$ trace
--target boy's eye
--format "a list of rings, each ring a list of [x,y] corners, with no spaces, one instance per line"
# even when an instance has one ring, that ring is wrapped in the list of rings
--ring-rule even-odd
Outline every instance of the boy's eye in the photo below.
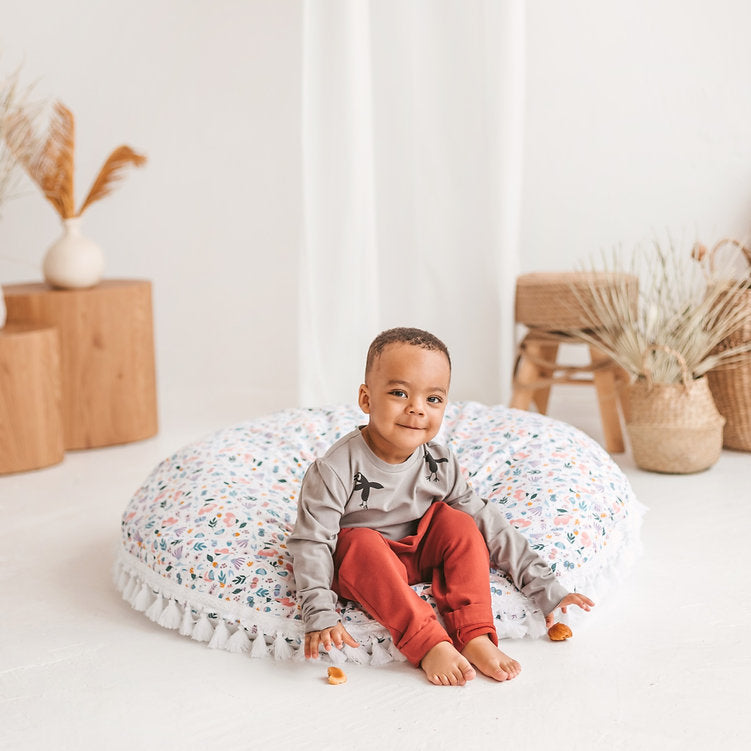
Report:
[[[407,393],[402,390],[396,389],[389,392],[390,394],[400,398],[406,398],[406,394]]]
[[[435,404],[439,404],[443,402],[442,398],[438,396],[431,396],[426,400],[430,403]]]

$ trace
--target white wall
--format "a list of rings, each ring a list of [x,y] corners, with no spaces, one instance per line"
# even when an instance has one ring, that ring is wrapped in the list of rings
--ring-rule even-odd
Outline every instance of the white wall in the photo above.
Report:
[[[77,116],[79,201],[109,150],[125,141],[150,156],[149,165],[129,175],[115,194],[92,207],[84,218],[85,231],[106,250],[108,275],[153,279],[161,398],[185,402],[185,410],[203,409],[228,394],[238,393],[235,416],[242,419],[250,402],[266,411],[294,404],[297,398],[297,269],[301,214],[300,112],[302,3],[291,0],[134,0],[128,2],[79,0],[73,6],[53,0],[4,0],[0,17],[0,65],[7,71],[23,58],[25,80],[37,80],[40,95],[59,97]],[[705,238],[751,231],[751,44],[751,5],[744,0],[681,1],[529,0],[527,7],[527,92],[522,270],[568,268],[597,249],[648,237],[653,228]],[[59,228],[53,209],[30,187],[28,196],[6,205],[0,227],[0,256],[21,259],[27,266],[0,260],[2,283],[41,278],[36,267]]]
[[[40,96],[60,98],[76,115],[78,196],[80,201],[111,148],[126,142],[150,157],[147,166],[130,172],[115,193],[89,209],[84,216],[84,231],[105,249],[108,276],[149,278],[153,281],[159,382],[162,400],[184,401],[186,410],[203,409],[233,393],[246,392],[269,410],[291,405],[296,397],[296,265],[300,227],[300,69],[301,9],[295,0],[135,0],[126,2],[31,0],[3,0],[0,16],[0,63],[7,71],[23,60],[23,80],[36,81]],[[6,205],[0,227],[0,256],[20,259],[30,265],[0,261],[0,279],[4,283],[41,278],[38,268],[45,250],[60,231],[56,214],[34,187],[27,196]],[[243,418],[246,407],[239,395],[236,417]]]
[[[688,247],[697,236],[708,242],[728,234],[742,236],[751,232],[751,43],[751,4],[744,0],[528,0],[527,102],[522,270],[563,269],[622,242],[625,250],[656,232],[684,238]]]

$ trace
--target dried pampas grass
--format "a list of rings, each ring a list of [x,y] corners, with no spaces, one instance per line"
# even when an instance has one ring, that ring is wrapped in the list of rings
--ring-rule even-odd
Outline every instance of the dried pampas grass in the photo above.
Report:
[[[29,142],[14,143],[7,131],[8,117],[24,108],[30,123],[39,115],[40,106],[30,102],[32,87],[21,87],[20,82],[20,68],[17,68],[14,72],[0,79],[0,210],[6,201],[16,196],[17,187],[21,174],[18,168],[18,159],[16,155],[30,156],[30,146]]]
[[[100,170],[86,198],[77,212],[75,208],[74,175],[75,124],[72,112],[59,101],[54,103],[45,137],[37,135],[32,119],[24,109],[20,108],[5,118],[6,141],[12,153],[63,220],[80,216],[85,209],[111,192],[129,165],[140,166],[146,163],[146,157],[137,153],[128,146],[120,146],[111,153]]]
[[[698,378],[719,365],[730,366],[743,364],[751,358],[751,341],[718,351],[717,346],[743,324],[748,314],[741,301],[749,285],[748,277],[735,277],[728,267],[711,268],[706,258],[699,260],[700,253],[679,252],[671,240],[666,247],[655,241],[651,249],[636,248],[628,272],[639,277],[639,300],[636,310],[625,281],[603,290],[592,287],[588,295],[577,294],[589,324],[570,333],[574,336],[596,346],[630,374],[633,380],[642,378],[657,383],[681,383],[683,369],[682,358],[691,377]],[[601,258],[606,271],[621,272],[624,264],[616,252]]]

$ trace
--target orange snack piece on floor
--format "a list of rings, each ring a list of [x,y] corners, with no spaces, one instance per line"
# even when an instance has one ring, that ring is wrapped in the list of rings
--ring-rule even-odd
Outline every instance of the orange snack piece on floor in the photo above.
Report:
[[[562,641],[568,639],[573,635],[571,629],[566,625],[562,623],[556,623],[548,629],[548,636],[553,641]]]
[[[346,675],[343,670],[337,667],[329,667],[327,673],[328,671],[328,683],[333,685],[344,684],[347,680]]]

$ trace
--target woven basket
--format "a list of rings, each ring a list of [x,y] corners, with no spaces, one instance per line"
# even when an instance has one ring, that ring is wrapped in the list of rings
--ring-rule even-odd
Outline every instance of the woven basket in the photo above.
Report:
[[[609,290],[625,290],[636,307],[638,290],[638,277],[629,274],[606,272],[535,272],[519,276],[516,285],[515,317],[517,322],[529,327],[557,331],[594,328],[588,310],[592,310],[593,295],[607,295]]]
[[[751,359],[744,364],[733,367],[720,367],[708,372],[709,386],[719,411],[726,419],[724,431],[724,446],[731,449],[751,451]],[[721,343],[716,350],[725,350],[751,341],[751,284],[742,296],[742,304],[746,314],[744,324]],[[743,247],[739,247],[751,267],[751,251]]]
[[[627,425],[634,460],[640,468],[658,472],[683,474],[705,470],[716,462],[722,450],[722,437],[724,420],[715,406],[706,377],[681,384],[650,384],[641,380],[630,385],[628,392],[629,405]]]

